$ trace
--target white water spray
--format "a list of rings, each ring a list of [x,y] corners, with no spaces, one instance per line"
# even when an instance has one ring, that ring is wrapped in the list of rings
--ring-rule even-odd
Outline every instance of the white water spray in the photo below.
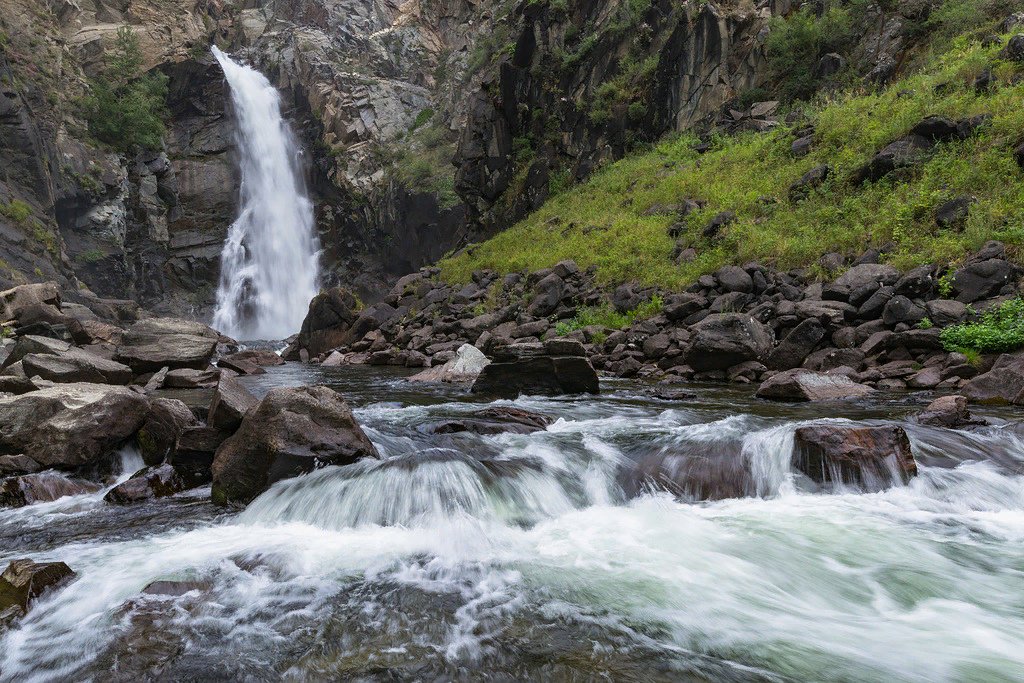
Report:
[[[231,90],[237,127],[236,134],[240,157],[241,181],[238,216],[230,227],[221,257],[221,272],[213,327],[239,339],[282,339],[299,330],[310,300],[318,290],[318,242],[315,235],[312,204],[306,194],[298,160],[300,152],[293,134],[281,116],[279,95],[267,79],[254,69],[237,63],[214,46],[213,52],[223,70]]]

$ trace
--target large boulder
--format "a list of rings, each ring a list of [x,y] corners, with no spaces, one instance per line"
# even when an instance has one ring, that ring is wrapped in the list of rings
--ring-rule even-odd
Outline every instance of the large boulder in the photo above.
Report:
[[[505,398],[515,398],[521,395],[562,395],[566,394],[599,393],[599,381],[595,370],[585,355],[581,344],[573,340],[551,340],[545,344],[513,344],[494,350],[495,360],[484,368],[471,388],[471,392]]]
[[[136,435],[136,441],[144,462],[148,465],[157,465],[163,462],[172,451],[180,435],[187,429],[199,425],[198,421],[188,406],[178,399],[162,398],[152,398],[150,402],[150,410],[144,423]]]
[[[1020,275],[1020,269],[1002,258],[991,258],[967,264],[956,271],[952,277],[951,284],[956,300],[965,303],[972,303],[998,294],[1004,286],[1016,280]]]
[[[827,331],[817,319],[809,318],[802,321],[786,335],[784,339],[774,348],[766,358],[764,363],[767,368],[775,370],[785,370],[800,367],[803,362],[825,337]]]
[[[723,370],[743,362],[754,360],[760,361],[772,351],[773,338],[770,329],[749,315],[732,313],[722,313],[710,315],[691,327],[692,339],[691,345],[686,355],[686,363],[696,371]]]
[[[5,369],[19,362],[26,356],[32,354],[44,354],[55,355],[66,353],[73,348],[71,344],[65,341],[37,335],[20,335],[1,365],[0,369]]]
[[[358,316],[358,301],[347,289],[336,287],[321,292],[311,300],[307,314],[303,322],[296,342],[286,354],[292,360],[298,360],[298,349],[305,349],[311,356],[315,356],[346,343],[349,339],[349,330]]]
[[[0,397],[0,453],[25,454],[43,466],[66,469],[76,468],[108,454],[134,435],[142,425],[149,411],[149,403],[145,397],[124,387],[82,383],[58,385],[18,396]]]
[[[409,381],[424,382],[463,383],[468,384],[473,382],[484,368],[491,362],[481,351],[471,344],[463,344],[457,351],[455,356],[445,363],[425,370],[409,378]]]
[[[31,603],[49,591],[56,590],[74,578],[76,574],[63,562],[37,563],[29,559],[17,559],[11,561],[0,577],[0,619],[23,616],[29,610]]]
[[[171,464],[165,464],[160,466],[147,468],[135,474],[130,478],[114,487],[103,497],[106,502],[121,505],[125,505],[173,495],[188,488],[185,480]]]
[[[917,474],[917,465],[912,453],[908,436],[903,428],[896,426],[867,427],[824,424],[801,427],[796,430],[794,440],[793,465],[800,471],[819,484],[855,484],[871,490],[879,490],[898,483],[904,483]]]
[[[933,401],[917,416],[917,420],[920,424],[939,427],[952,428],[958,428],[985,425],[986,421],[982,419],[972,417],[966,397],[959,395],[950,395],[941,397]]]
[[[881,264],[864,263],[852,267],[831,283],[824,286],[822,292],[822,299],[847,302],[857,306],[866,301],[869,296],[882,287],[894,285],[900,278],[899,272],[892,266]]]
[[[860,183],[879,180],[894,171],[914,166],[924,161],[934,147],[934,143],[929,139],[920,135],[909,135],[886,146],[855,174],[855,182]]]
[[[91,493],[100,489],[99,484],[77,479],[73,479],[53,471],[46,471],[40,473],[9,477],[0,481],[0,507],[20,507],[45,502],[50,502],[67,496]]]
[[[776,374],[761,384],[756,393],[756,397],[771,400],[800,402],[807,401],[821,401],[850,399],[863,397],[873,392],[870,387],[857,383],[844,375],[830,374],[803,369],[793,369]]]
[[[31,353],[24,356],[21,360],[25,374],[30,377],[37,377],[58,383],[73,383],[80,382],[125,385],[129,384],[134,376],[131,368],[121,363],[103,358],[81,349],[74,347],[58,354],[40,353]]]
[[[207,421],[209,426],[222,430],[233,431],[239,427],[247,411],[257,404],[257,399],[236,379],[226,374],[222,374],[209,409]]]
[[[55,282],[22,285],[0,292],[0,323],[18,319],[25,308],[38,305],[49,305],[59,309],[61,302],[58,288]]]
[[[231,436],[230,432],[206,426],[191,426],[184,429],[178,437],[168,461],[185,481],[187,486],[192,487],[207,484],[212,481],[212,465],[217,450],[226,439]]]
[[[218,448],[212,469],[213,479],[212,497],[216,504],[247,503],[277,481],[299,475],[327,465],[346,465],[366,457],[379,458],[377,451],[355,420],[350,409],[341,396],[326,386],[273,389],[246,415],[238,431]]]
[[[124,334],[122,342],[118,347],[115,359],[128,365],[137,373],[154,372],[164,367],[204,369],[208,366],[217,346],[219,336],[216,331],[201,323],[171,318],[154,318],[140,321],[132,325]]]
[[[1012,404],[1024,404],[1024,353],[1002,354],[989,371],[971,379],[962,389],[962,393],[968,400],[979,403]]]

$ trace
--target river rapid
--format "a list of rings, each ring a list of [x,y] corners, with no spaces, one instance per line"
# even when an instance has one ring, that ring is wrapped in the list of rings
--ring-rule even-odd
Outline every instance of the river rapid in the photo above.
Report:
[[[837,406],[768,404],[741,387],[687,387],[693,398],[655,400],[637,382],[604,382],[602,397],[502,401],[557,419],[547,430],[525,435],[428,434],[427,425],[488,405],[452,388],[411,385],[395,371],[364,368],[329,369],[289,364],[245,380],[257,395],[274,386],[325,383],[341,391],[385,459],[283,480],[239,513],[212,507],[207,488],[124,509],[102,503],[102,492],[0,513],[0,564],[19,557],[65,561],[79,574],[76,581],[37,602],[28,616],[0,640],[0,681],[275,680],[1004,681],[1024,680],[1024,434],[1011,410],[975,410],[994,424],[969,433],[923,427],[908,420],[930,397],[901,394]],[[910,484],[879,491],[819,490],[788,466],[796,427],[824,420],[901,424],[908,430],[921,473]],[[712,486],[740,487],[745,497],[701,502],[683,487],[667,493],[635,474],[635,462],[696,461]],[[129,449],[123,470],[137,466]]]

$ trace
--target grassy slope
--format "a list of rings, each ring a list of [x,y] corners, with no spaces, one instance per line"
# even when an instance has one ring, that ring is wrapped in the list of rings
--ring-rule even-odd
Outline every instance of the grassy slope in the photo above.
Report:
[[[570,257],[583,266],[597,265],[599,280],[609,284],[630,281],[676,289],[725,264],[757,260],[783,268],[811,265],[827,251],[857,253],[871,245],[896,244],[887,260],[901,268],[932,262],[954,262],[989,239],[1001,239],[1013,248],[1024,247],[1024,173],[1014,162],[1011,149],[1024,138],[1024,68],[998,59],[999,47],[987,47],[963,38],[950,42],[947,52],[930,60],[927,67],[880,92],[843,92],[804,111],[817,129],[816,145],[809,157],[794,159],[789,151],[793,131],[785,126],[769,134],[749,134],[718,140],[714,150],[701,156],[691,150],[694,139],[686,135],[604,168],[584,184],[550,199],[542,208],[511,229],[440,263],[445,279],[465,282],[476,268],[506,272],[540,269]],[[941,146],[935,155],[907,178],[854,187],[850,176],[880,148],[905,134],[919,120],[930,113],[959,118],[983,113],[993,115],[992,125],[973,139]],[[695,261],[678,266],[670,259],[675,243],[665,232],[673,217],[642,215],[654,203],[676,203],[684,198],[707,200],[706,209],[690,216],[682,240],[697,248],[699,255]],[[937,230],[933,212],[940,203],[963,193],[977,197],[964,232]],[[833,177],[817,194],[795,205],[786,198],[789,185],[821,162],[833,166]],[[714,213],[733,209],[739,218],[714,245],[701,238],[701,230]],[[998,84],[989,93],[975,94],[973,80],[986,66],[992,69]]]

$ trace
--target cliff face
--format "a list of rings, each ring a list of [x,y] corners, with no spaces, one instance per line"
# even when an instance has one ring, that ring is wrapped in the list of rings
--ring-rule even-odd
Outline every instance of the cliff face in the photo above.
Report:
[[[427,0],[398,3],[387,0],[273,0],[258,3],[215,0],[11,0],[0,22],[4,37],[0,59],[0,201],[17,204],[0,213],[0,285],[55,278],[68,289],[136,299],[155,311],[207,316],[214,299],[221,243],[235,211],[237,187],[228,92],[207,46],[214,42],[260,68],[281,91],[288,115],[304,144],[324,254],[327,284],[343,282],[374,300],[395,279],[464,244],[511,225],[555,191],[642,143],[713,117],[727,101],[764,81],[764,41],[772,15],[791,11],[790,2],[670,2],[666,0]],[[158,69],[169,77],[167,133],[162,151],[119,156],[90,139],[77,105],[120,26],[126,23],[139,35],[147,69]]]

